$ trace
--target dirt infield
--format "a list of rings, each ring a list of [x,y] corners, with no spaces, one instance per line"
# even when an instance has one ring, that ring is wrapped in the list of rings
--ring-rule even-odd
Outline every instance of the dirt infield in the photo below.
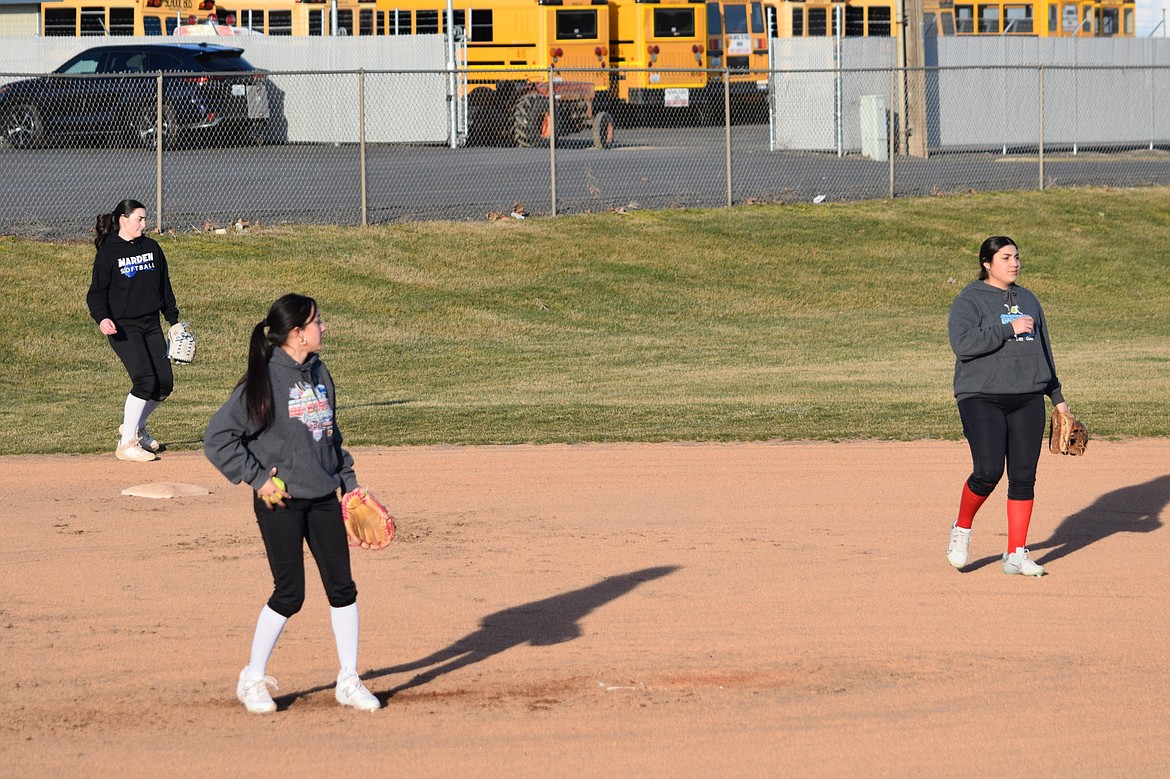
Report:
[[[969,463],[963,443],[693,444],[357,449],[358,474],[398,516],[400,537],[388,551],[354,553],[362,622],[361,669],[368,687],[388,705],[374,715],[339,709],[332,697],[336,662],[325,597],[312,577],[305,609],[290,622],[268,671],[279,680],[276,715],[247,715],[234,698],[234,684],[271,582],[244,488],[229,486],[197,452],[174,453],[153,464],[123,463],[109,457],[0,457],[4,485],[0,695],[0,775],[12,776],[282,775],[467,776],[1165,776],[1170,770],[1170,727],[1165,712],[1170,663],[1170,536],[1162,527],[1170,497],[1170,439],[1092,443],[1085,458],[1042,456],[1030,547],[1050,573],[1040,580],[1004,576],[998,564],[1006,529],[1002,485],[976,520],[970,568],[959,574],[944,561],[948,528]],[[121,489],[152,480],[208,486],[210,496],[160,500],[121,496]]]

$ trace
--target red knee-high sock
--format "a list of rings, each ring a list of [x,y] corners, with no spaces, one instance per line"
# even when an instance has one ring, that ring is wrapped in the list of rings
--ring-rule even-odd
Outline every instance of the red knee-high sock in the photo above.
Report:
[[[1019,500],[1007,499],[1008,532],[1008,553],[1014,552],[1017,548],[1026,546],[1026,539],[1033,507],[1034,500]]]
[[[968,484],[964,483],[962,491],[958,516],[956,520],[956,525],[961,528],[971,529],[975,515],[989,496],[980,496],[971,491]]]

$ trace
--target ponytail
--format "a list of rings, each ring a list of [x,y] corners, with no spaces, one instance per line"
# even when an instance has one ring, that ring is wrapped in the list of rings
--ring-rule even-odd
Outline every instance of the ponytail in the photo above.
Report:
[[[317,310],[317,303],[311,298],[295,294],[287,294],[274,302],[266,317],[254,327],[250,338],[247,371],[241,381],[244,386],[245,405],[250,421],[259,428],[268,427],[274,420],[274,410],[272,400],[272,389],[268,365],[274,351],[285,343],[291,331],[308,323]]]
[[[118,204],[112,212],[104,214],[100,214],[97,218],[94,230],[95,234],[94,244],[96,249],[100,249],[110,235],[117,232],[119,228],[119,218],[130,215],[137,209],[145,209],[144,204],[132,199],[125,199]]]

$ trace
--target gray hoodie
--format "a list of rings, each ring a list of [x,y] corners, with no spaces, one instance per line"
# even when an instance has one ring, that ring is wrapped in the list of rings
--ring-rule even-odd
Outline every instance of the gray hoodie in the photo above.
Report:
[[[1004,290],[982,281],[973,281],[952,302],[948,323],[950,345],[957,358],[954,375],[954,395],[959,400],[979,394],[1015,394],[1042,393],[1050,396],[1053,404],[1062,403],[1063,397],[1051,354],[1047,325],[1040,303],[1030,291],[1015,284]],[[1011,322],[1023,315],[1033,316],[1035,324],[1034,332],[1016,337]]]
[[[269,373],[273,395],[274,422],[260,431],[249,419],[245,404],[243,383],[237,386],[228,400],[213,416],[204,434],[204,451],[210,462],[233,483],[247,482],[255,491],[264,486],[274,466],[293,498],[318,498],[329,494],[341,487],[345,493],[358,486],[351,456],[342,446],[342,436],[334,421],[335,388],[328,370],[315,354],[310,354],[303,364],[298,364],[282,349],[276,348],[269,361]]]

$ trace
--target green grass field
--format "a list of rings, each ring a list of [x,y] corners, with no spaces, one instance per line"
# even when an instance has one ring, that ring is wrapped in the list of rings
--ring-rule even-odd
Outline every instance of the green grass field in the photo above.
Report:
[[[1020,192],[835,205],[744,207],[728,210],[644,212],[487,223],[412,223],[376,228],[264,228],[242,235],[193,234],[162,237],[182,313],[200,339],[197,364],[177,367],[177,391],[152,420],[151,431],[174,448],[197,448],[204,426],[244,370],[247,335],[275,297],[292,290],[317,297],[328,326],[324,356],[339,383],[339,421],[350,445],[455,444],[606,441],[959,438],[945,322],[950,301],[977,272],[976,248],[990,234],[1010,234],[1022,247],[1022,281],[1045,305],[1065,394],[1096,436],[1170,436],[1170,189]],[[0,356],[5,364],[2,454],[111,451],[129,380],[84,308],[93,252],[92,243],[48,243],[3,237]]]

